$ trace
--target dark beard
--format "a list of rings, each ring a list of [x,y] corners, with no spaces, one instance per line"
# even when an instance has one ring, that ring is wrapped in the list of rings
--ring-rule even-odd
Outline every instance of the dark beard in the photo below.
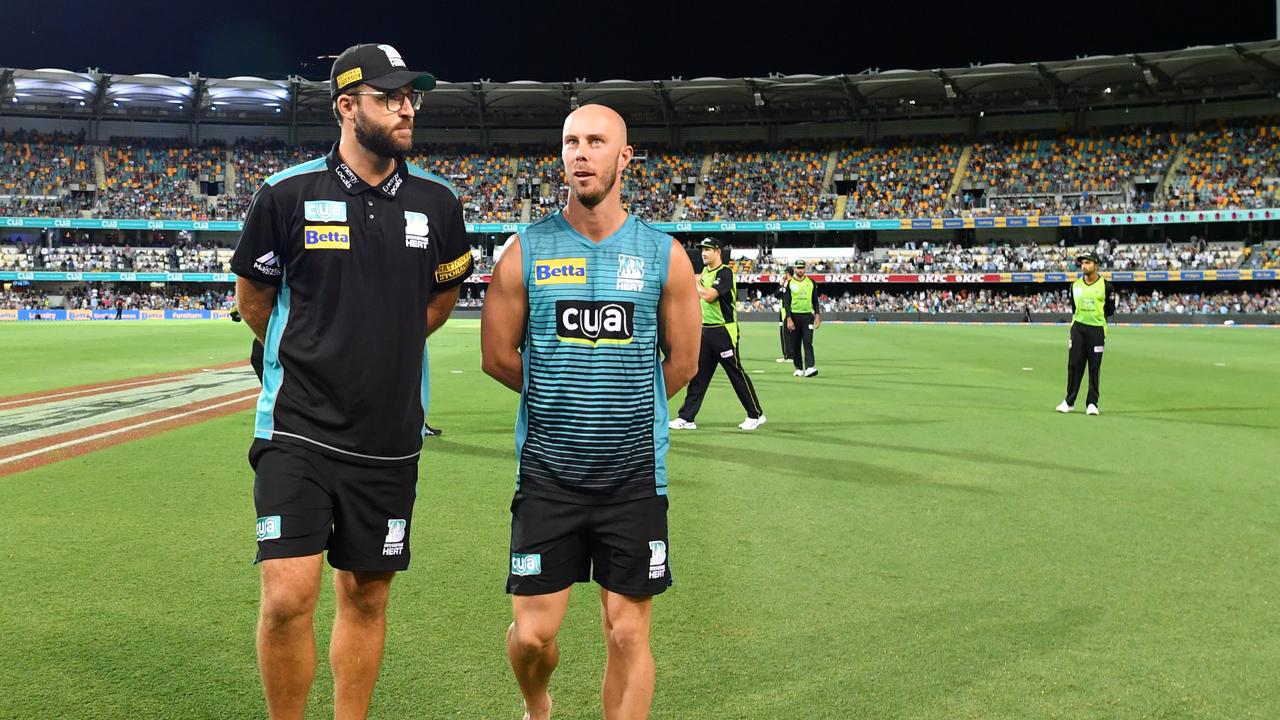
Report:
[[[616,164],[610,168],[608,175],[609,182],[605,185],[597,192],[590,194],[582,194],[575,190],[573,191],[575,196],[583,206],[589,210],[593,209],[608,196],[616,184],[617,180],[617,166]]]
[[[354,118],[354,130],[356,139],[368,152],[385,159],[399,161],[408,150],[400,147],[392,137],[392,130],[380,131],[371,124],[366,124],[362,113],[358,111]]]

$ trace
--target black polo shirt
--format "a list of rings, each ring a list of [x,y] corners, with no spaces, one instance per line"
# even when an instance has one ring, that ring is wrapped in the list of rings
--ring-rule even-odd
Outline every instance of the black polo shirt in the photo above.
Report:
[[[299,445],[352,462],[393,465],[415,461],[421,447],[424,416],[422,401],[428,380],[423,376],[428,304],[431,295],[461,284],[473,270],[461,205],[448,182],[404,161],[377,187],[366,184],[340,159],[336,144],[328,156],[273,174],[255,194],[231,266],[238,276],[279,287],[264,343],[264,371],[254,437]]]

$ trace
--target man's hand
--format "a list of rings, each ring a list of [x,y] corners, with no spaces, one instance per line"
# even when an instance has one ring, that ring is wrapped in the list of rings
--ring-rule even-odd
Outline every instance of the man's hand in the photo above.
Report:
[[[795,331],[795,325],[791,317],[787,317],[786,324],[788,331]]]

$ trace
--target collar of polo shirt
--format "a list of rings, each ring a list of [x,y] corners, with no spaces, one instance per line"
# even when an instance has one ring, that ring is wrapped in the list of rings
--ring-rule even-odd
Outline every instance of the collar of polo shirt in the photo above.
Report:
[[[339,156],[337,142],[326,158],[328,167],[349,195],[359,195],[372,187],[359,177]],[[397,160],[395,168],[391,175],[378,186],[374,190],[389,198],[394,198],[403,185],[406,168],[405,162],[402,158]]]

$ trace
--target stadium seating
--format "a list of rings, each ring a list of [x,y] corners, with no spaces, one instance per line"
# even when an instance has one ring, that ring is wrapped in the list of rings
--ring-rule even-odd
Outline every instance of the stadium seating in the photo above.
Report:
[[[892,140],[875,143],[817,141],[780,148],[724,144],[679,148],[646,147],[646,162],[634,162],[624,179],[624,201],[639,215],[656,221],[829,219],[840,205],[846,218],[950,217],[1008,214],[1048,214],[1271,207],[1280,205],[1280,122],[1267,119],[1184,131],[1150,128],[1096,131],[1081,135],[1004,135],[969,141]],[[328,144],[294,146],[253,140],[196,146],[176,140],[114,138],[107,144],[89,145],[81,135],[42,135],[24,131],[0,135],[0,215],[197,219],[240,219],[255,191],[271,174],[328,152]],[[441,146],[416,148],[410,159],[452,182],[462,197],[468,222],[515,222],[524,220],[523,201],[529,201],[532,220],[563,204],[568,194],[559,157],[553,151],[524,148],[474,149]],[[205,197],[199,179],[223,182],[223,194]],[[698,178],[696,194],[683,196],[689,177]]]
[[[953,215],[953,207],[948,204],[949,188],[957,169],[961,149],[955,144],[913,144],[848,148],[841,152],[835,171],[847,177],[858,177],[856,189],[849,193],[845,215],[849,218],[946,217]]]
[[[790,148],[785,150],[769,151],[737,149],[711,152],[712,164],[707,176],[703,179],[705,190],[701,197],[689,199],[687,220],[781,220],[785,219],[831,217],[835,199],[823,195],[822,188],[825,166],[826,153],[815,149]]]

